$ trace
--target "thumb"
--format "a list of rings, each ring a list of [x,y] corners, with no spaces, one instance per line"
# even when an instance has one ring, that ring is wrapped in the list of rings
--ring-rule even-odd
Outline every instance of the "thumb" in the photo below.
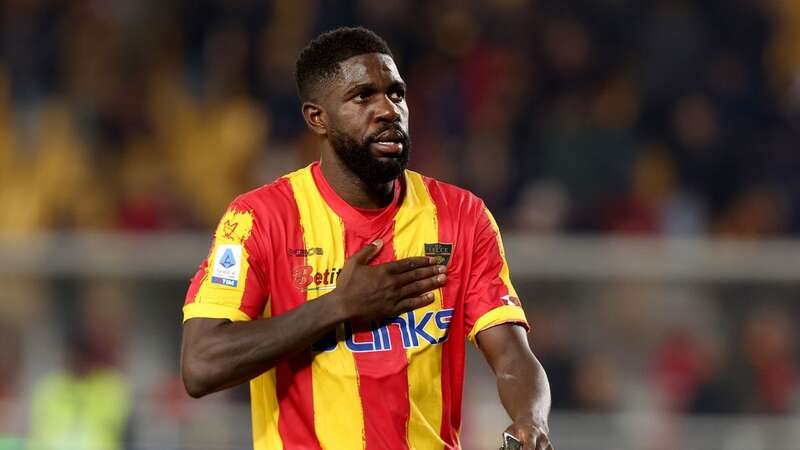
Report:
[[[379,254],[381,249],[382,249],[383,243],[381,239],[377,239],[371,243],[358,251],[357,253],[353,255],[352,259],[360,264],[367,264]]]

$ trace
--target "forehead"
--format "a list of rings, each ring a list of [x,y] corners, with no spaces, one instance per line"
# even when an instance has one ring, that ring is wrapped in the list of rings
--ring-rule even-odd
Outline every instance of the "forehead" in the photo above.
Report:
[[[338,84],[345,88],[358,84],[379,82],[383,81],[388,82],[395,82],[402,81],[398,70],[392,58],[388,55],[377,53],[372,53],[354,56],[339,63],[340,73]]]

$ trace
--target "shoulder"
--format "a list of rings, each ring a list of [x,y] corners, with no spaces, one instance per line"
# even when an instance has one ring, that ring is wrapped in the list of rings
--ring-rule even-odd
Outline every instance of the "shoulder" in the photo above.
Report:
[[[482,214],[485,208],[484,202],[479,196],[468,190],[455,185],[438,180],[409,170],[409,176],[418,177],[425,186],[431,198],[439,209],[445,209],[463,214]]]
[[[231,204],[231,209],[250,213],[254,216],[262,219],[277,218],[291,216],[295,214],[296,206],[293,192],[290,183],[290,178],[296,173],[292,173],[281,177],[270,183],[244,193],[236,197]]]
[[[250,241],[252,236],[256,238],[250,243],[254,246],[256,241],[268,242],[272,237],[280,236],[288,229],[292,228],[298,221],[297,206],[295,202],[289,179],[291,174],[279,178],[272,182],[237,196],[231,203],[220,221],[214,236],[220,242],[229,242],[234,243]]]

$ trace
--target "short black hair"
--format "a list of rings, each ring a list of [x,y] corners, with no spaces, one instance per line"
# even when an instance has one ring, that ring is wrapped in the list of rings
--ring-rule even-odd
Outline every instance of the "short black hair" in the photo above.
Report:
[[[372,31],[362,27],[342,27],[321,34],[311,41],[300,53],[296,63],[295,77],[299,96],[301,101],[307,101],[312,99],[320,82],[328,80],[338,73],[340,62],[355,56],[371,53],[379,53],[394,57],[385,40]]]

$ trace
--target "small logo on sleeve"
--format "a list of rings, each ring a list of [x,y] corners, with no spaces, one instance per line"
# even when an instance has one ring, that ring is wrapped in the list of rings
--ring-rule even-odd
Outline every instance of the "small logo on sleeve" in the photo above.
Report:
[[[228,220],[225,220],[223,224],[223,237],[230,240],[234,240],[234,234],[239,225],[237,221],[232,223]]]
[[[220,284],[225,286],[234,287],[238,286],[241,269],[242,245],[219,245],[216,250],[214,260],[214,264],[211,276],[211,282],[214,284]]]
[[[452,254],[453,244],[451,243],[427,243],[423,245],[425,250],[425,255],[429,257],[435,257],[438,264],[447,265],[449,262]]]
[[[514,306],[521,307],[521,303],[519,299],[516,297],[510,295],[506,295],[501,297],[502,300],[509,306]]]

